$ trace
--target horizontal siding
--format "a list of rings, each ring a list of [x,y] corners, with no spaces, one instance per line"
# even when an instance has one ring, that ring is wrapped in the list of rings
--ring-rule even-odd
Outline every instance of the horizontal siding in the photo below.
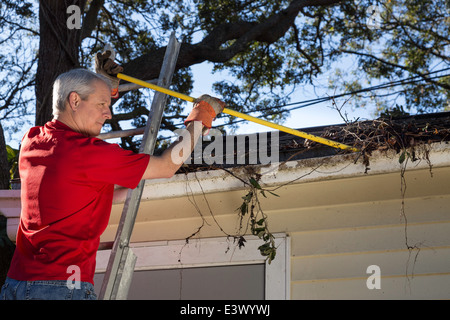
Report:
[[[405,225],[398,225],[396,226],[362,227],[357,228],[325,230],[295,233],[291,234],[292,239],[292,256],[298,256],[358,252],[386,250],[400,250],[406,248],[405,239]],[[450,245],[450,221],[448,222],[442,222],[415,224],[408,224],[406,228],[406,233],[408,240],[408,245],[412,246],[416,245],[420,247],[430,247]]]
[[[433,177],[425,170],[407,172],[407,192],[405,200],[405,212],[408,222],[407,230],[408,244],[421,249],[409,252],[405,243],[405,226],[401,215],[400,174],[384,174],[345,179],[320,181],[288,185],[276,190],[278,197],[261,198],[263,208],[268,217],[270,231],[274,233],[285,233],[289,235],[291,252],[290,277],[292,299],[449,299],[450,258],[450,169],[433,169]],[[234,235],[240,226],[236,210],[242,203],[242,198],[246,193],[245,189],[220,193],[212,193],[167,199],[155,199],[142,201],[131,241],[138,242],[185,239],[202,227],[200,231],[194,238],[221,237],[225,235],[216,223],[227,233]],[[378,265],[381,271],[381,289],[369,290],[365,284],[369,275],[366,271],[369,265]],[[110,223],[103,237],[103,241],[111,241],[114,237],[123,204],[116,203],[114,207]],[[199,211],[206,220],[204,224]]]
[[[393,300],[398,299],[450,299],[450,273],[444,274],[435,274],[417,275],[412,278],[406,278],[405,276],[385,277],[381,277],[381,289],[375,289],[369,290],[366,285],[367,277],[329,280],[314,280],[306,282],[292,282],[291,289],[291,299],[338,299],[342,300],[349,299],[389,299]]]
[[[366,274],[368,266],[375,265],[379,265],[382,276],[404,276],[413,277],[419,274],[446,273],[450,271],[450,247],[442,248],[425,248],[410,251],[406,250],[396,251],[358,253],[335,255],[328,255],[301,257],[293,257],[291,261],[292,267],[291,277],[292,281],[305,281],[327,279],[336,279],[358,277],[367,278],[370,274]]]
[[[418,247],[408,251],[405,242],[405,226],[401,224],[394,225],[332,229],[291,233],[291,299],[450,299],[450,221],[443,221],[434,222],[410,223],[407,227],[408,245]],[[368,290],[366,282],[372,272],[367,273],[367,268],[372,265],[376,265],[380,268],[381,278],[381,289]],[[448,218],[449,214],[441,217]]]
[[[239,222],[236,209],[242,204],[242,197],[246,193],[242,191],[233,193],[233,197],[228,194],[209,194],[196,200],[195,207],[189,200],[182,198],[141,203],[139,212],[133,232],[133,241],[139,242],[144,241],[177,240],[186,238],[202,225],[202,219],[199,214],[199,210],[207,222],[202,229],[201,236],[206,237],[225,236],[218,227],[216,221],[227,233],[234,234],[238,228]],[[300,231],[358,227],[363,226],[375,226],[398,225],[401,221],[400,212],[401,200],[359,202],[329,206],[301,207],[282,209],[271,209],[263,203],[262,207],[269,217],[271,232],[295,233]],[[450,220],[450,196],[436,196],[438,197],[417,198],[408,199],[405,204],[405,211],[410,224],[425,222],[441,221],[445,219]],[[117,219],[111,219],[106,231],[102,237],[102,241],[113,241],[123,204],[113,206]],[[289,199],[286,195],[280,193],[280,197],[268,197],[272,202],[282,203]],[[210,216],[213,211],[215,220]],[[297,202],[303,202],[301,197]],[[283,207],[276,205],[272,204],[275,207]]]

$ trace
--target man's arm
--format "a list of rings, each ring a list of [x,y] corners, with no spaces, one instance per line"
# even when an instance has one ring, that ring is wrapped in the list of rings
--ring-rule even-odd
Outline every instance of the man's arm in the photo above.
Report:
[[[169,178],[173,176],[192,152],[200,136],[201,136],[203,127],[202,122],[198,121],[193,121],[188,123],[186,129],[180,137],[168,148],[159,156],[151,156],[147,167],[142,178],[144,179]]]
[[[142,177],[144,179],[169,178],[173,176],[192,152],[203,130],[207,130],[211,128],[212,122],[218,114],[222,112],[225,106],[224,102],[208,95],[203,95],[194,102],[194,107],[185,121],[186,129],[181,135],[178,140],[165,150],[161,156],[151,156],[146,169]],[[109,48],[105,52],[97,54],[95,58],[95,68],[96,72],[110,79],[113,86],[112,95],[115,99],[118,95],[119,80],[116,74],[120,72],[124,69],[114,62],[115,51]]]
[[[207,95],[203,95],[195,101],[193,109],[185,121],[186,128],[177,140],[167,149],[163,152],[161,156],[151,156],[147,167],[142,178],[143,179],[169,178],[173,176],[192,152],[199,138],[202,134],[203,130],[211,128],[212,122],[218,114],[222,112],[223,108],[225,107],[225,103],[216,98]]]

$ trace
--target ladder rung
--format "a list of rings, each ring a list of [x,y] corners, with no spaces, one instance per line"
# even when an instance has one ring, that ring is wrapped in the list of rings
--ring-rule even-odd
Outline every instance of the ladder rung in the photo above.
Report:
[[[144,133],[145,129],[146,128],[142,127],[140,128],[130,129],[124,130],[114,131],[98,134],[97,138],[104,140],[109,139],[126,137],[131,136],[139,135]]]

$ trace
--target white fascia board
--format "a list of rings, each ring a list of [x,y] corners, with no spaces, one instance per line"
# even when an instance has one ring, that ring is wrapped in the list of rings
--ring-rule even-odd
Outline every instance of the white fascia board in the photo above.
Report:
[[[393,151],[376,151],[369,157],[370,163],[368,172],[359,153],[355,153],[291,161],[270,167],[257,165],[245,166],[230,168],[226,171],[222,169],[178,174],[168,179],[155,179],[146,181],[141,201],[178,197],[184,196],[188,193],[195,195],[197,194],[239,190],[245,188],[245,184],[237,178],[247,179],[246,169],[251,168],[252,172],[264,173],[261,178],[262,185],[267,187],[280,185],[286,183],[292,183],[293,179],[302,177],[293,183],[304,183],[315,181],[327,180],[395,172],[399,172],[404,164],[399,163],[400,154]],[[426,152],[420,146],[416,151],[416,155],[420,160],[414,162],[407,160],[407,170],[428,169],[430,164],[435,168],[450,166],[450,145],[443,142],[426,145]],[[8,218],[18,218],[20,214],[20,190],[0,190],[0,213]],[[124,203],[128,189],[117,187],[114,196],[114,203]],[[10,209],[2,204],[12,200],[18,203]],[[424,153],[428,154],[429,162],[425,160]]]
[[[297,160],[275,165],[271,167],[259,165],[242,166],[223,170],[222,169],[178,174],[168,179],[161,179],[147,180],[142,196],[142,201],[186,196],[187,192],[193,195],[237,190],[245,188],[245,184],[237,177],[248,181],[246,170],[250,168],[253,172],[262,173],[261,184],[266,187],[277,186],[287,183],[303,183],[333,179],[338,179],[396,172],[400,172],[405,164],[407,170],[429,169],[430,163],[433,168],[450,166],[450,145],[446,143],[436,143],[416,148],[416,157],[420,159],[413,162],[409,159],[401,164],[399,160],[400,154],[392,150],[386,151],[374,151],[369,157],[369,171],[363,161],[361,153],[355,153],[316,158]],[[126,189],[117,188],[113,202],[118,203],[125,201],[126,196]],[[296,177],[299,180],[293,181]]]

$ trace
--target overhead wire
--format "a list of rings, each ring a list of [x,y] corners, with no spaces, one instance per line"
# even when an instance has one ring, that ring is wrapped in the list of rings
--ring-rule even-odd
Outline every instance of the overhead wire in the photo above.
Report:
[[[286,107],[291,106],[296,106],[294,107],[281,110],[275,110],[272,112],[264,115],[273,115],[291,111],[325,102],[343,97],[348,96],[384,89],[401,85],[411,84],[420,82],[428,80],[432,80],[446,77],[450,76],[450,74],[440,75],[435,76],[424,79],[422,77],[438,73],[448,71],[450,70],[450,67],[449,67],[424,74],[385,83],[361,89],[334,95],[295,102],[289,103],[282,105],[259,109],[254,111],[248,111],[248,113],[263,112],[267,110]],[[225,124],[216,126],[217,127],[221,127],[231,125],[237,123],[247,121],[243,119],[239,119]],[[183,123],[173,124],[177,126],[183,125]]]
[[[450,74],[438,75],[427,77],[430,75],[443,72],[450,70],[450,67],[429,72],[425,74],[419,75],[385,83],[344,93],[300,101],[289,103],[282,105],[259,109],[254,111],[248,111],[248,113],[262,112],[273,109],[273,112],[263,114],[266,116],[274,115],[292,111],[336,99],[348,96],[394,87],[401,85],[411,84],[442,78],[450,76]],[[248,120],[240,119],[212,127],[214,128],[218,128],[236,124]],[[157,140],[159,141],[175,138],[173,136],[169,137],[162,137]],[[182,126],[184,122],[174,124],[175,127]],[[295,106],[290,108],[279,110],[276,109],[281,108],[288,107],[291,106]]]

